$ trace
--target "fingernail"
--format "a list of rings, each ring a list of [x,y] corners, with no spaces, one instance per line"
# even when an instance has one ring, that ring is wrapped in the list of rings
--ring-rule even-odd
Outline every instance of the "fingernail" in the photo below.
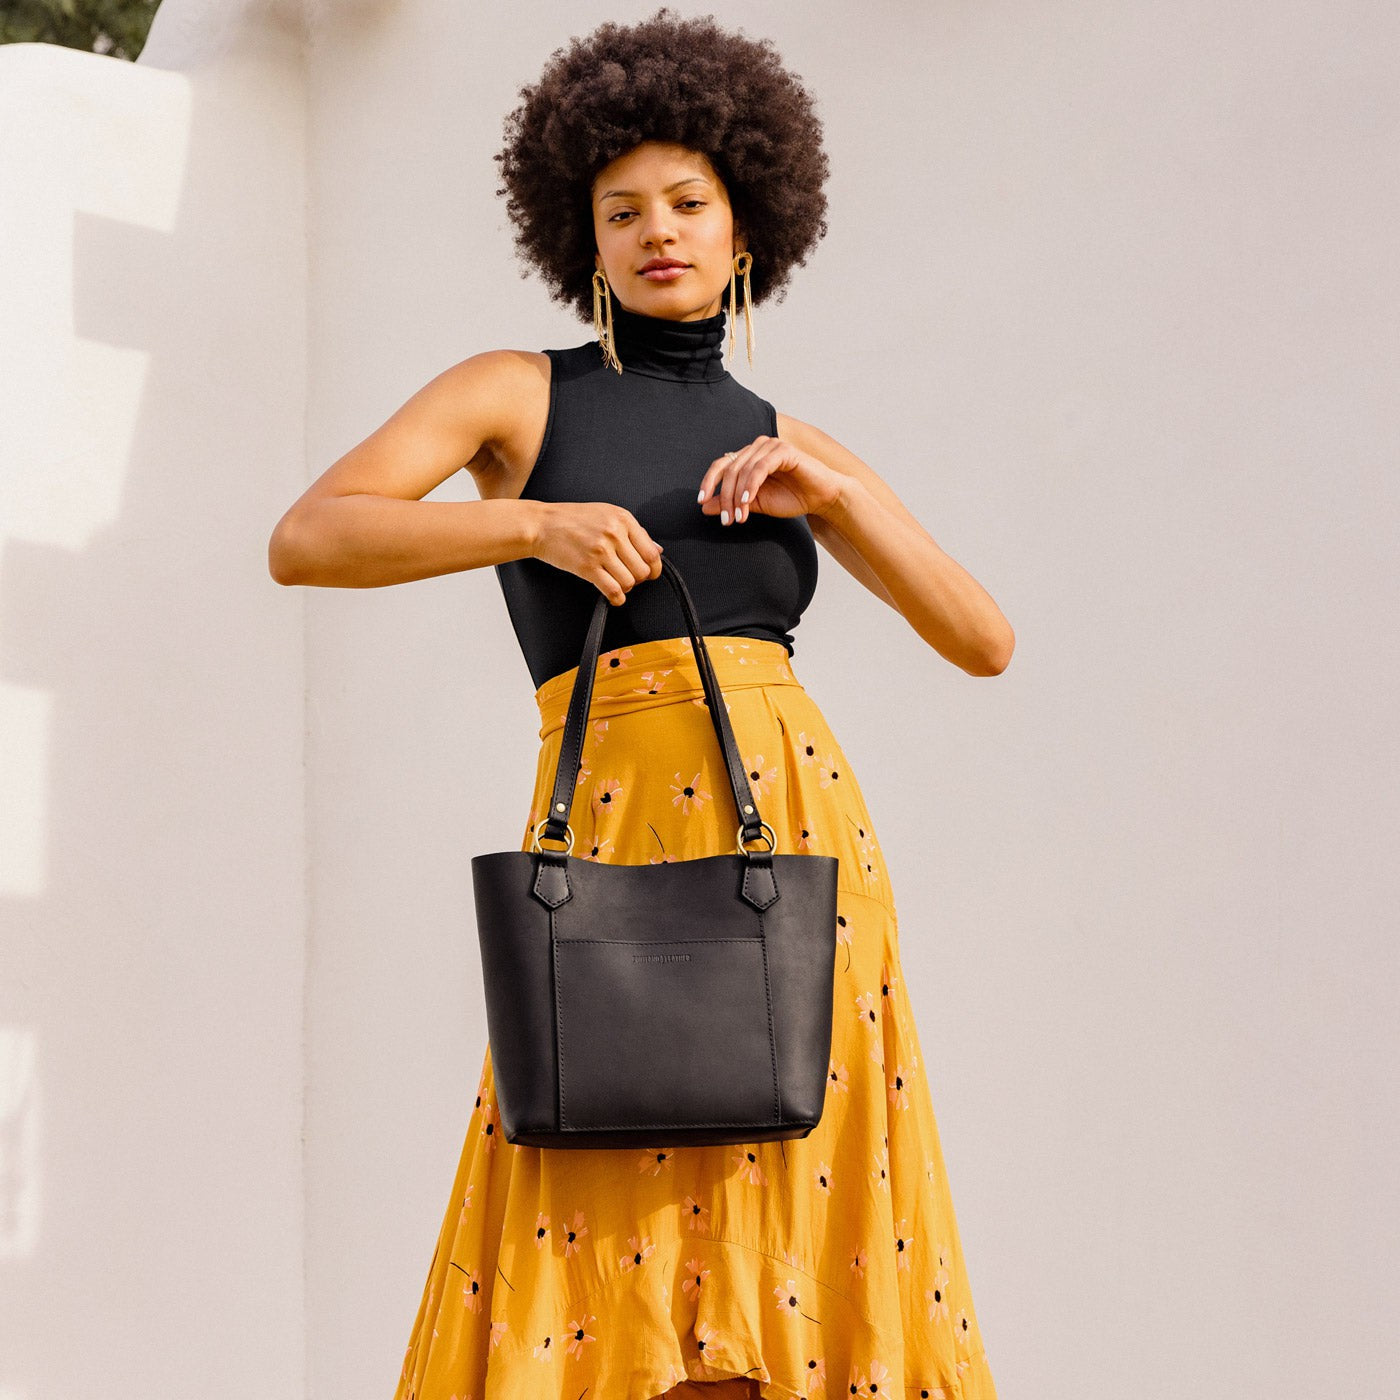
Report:
[[[721,520],[723,525],[727,525],[729,522],[729,512],[726,510],[721,510]]]
[[[703,504],[705,498],[705,494],[703,489],[697,494],[697,501],[702,504]]]
[[[746,489],[741,496],[741,503],[745,503],[749,500],[750,492]]]

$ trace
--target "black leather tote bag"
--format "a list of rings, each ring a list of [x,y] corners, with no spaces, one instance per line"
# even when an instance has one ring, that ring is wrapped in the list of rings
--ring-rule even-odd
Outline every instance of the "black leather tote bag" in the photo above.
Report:
[[[806,1137],[823,1112],[831,1043],[838,857],[778,852],[772,827],[761,821],[690,596],[676,567],[663,557],[662,573],[679,597],[734,798],[738,823],[735,852],[635,867],[571,857],[573,834],[568,824],[609,600],[599,592],[564,725],[549,814],[535,829],[530,849],[476,855],[471,864],[492,1061],[502,1130],[509,1143],[556,1148],[711,1145]],[[542,837],[567,842],[563,849],[542,847]],[[745,848],[763,838],[767,848]]]

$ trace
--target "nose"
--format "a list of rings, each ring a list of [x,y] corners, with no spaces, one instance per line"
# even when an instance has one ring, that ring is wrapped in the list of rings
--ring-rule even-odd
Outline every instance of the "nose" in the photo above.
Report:
[[[639,234],[643,246],[660,250],[663,244],[674,242],[675,232],[670,207],[654,208],[644,213],[639,222]]]

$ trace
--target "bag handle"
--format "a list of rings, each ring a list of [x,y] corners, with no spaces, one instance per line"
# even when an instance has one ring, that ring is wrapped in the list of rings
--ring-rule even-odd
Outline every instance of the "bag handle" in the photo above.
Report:
[[[661,572],[678,596],[702,682],[712,724],[722,750],[740,824],[737,835],[739,853],[752,856],[770,854],[777,843],[771,827],[762,820],[745,771],[722,698],[722,693],[703,637],[694,604],[677,567],[663,555]],[[568,842],[565,853],[572,849],[572,833],[567,823],[581,764],[584,729],[587,721],[607,611],[611,604],[600,590],[587,633],[563,731],[549,813],[535,829],[534,845],[538,849],[541,836]],[[766,833],[770,844],[766,852],[748,852],[744,845]]]

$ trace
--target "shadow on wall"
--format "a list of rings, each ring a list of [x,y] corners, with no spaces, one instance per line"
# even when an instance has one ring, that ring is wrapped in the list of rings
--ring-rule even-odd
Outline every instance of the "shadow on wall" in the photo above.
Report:
[[[176,1366],[214,1375],[256,1335],[270,1353],[267,1393],[297,1394],[302,1373],[301,1028],[304,931],[302,616],[266,575],[267,528],[302,484],[305,338],[301,55],[267,48],[229,79],[168,72],[41,42],[0,46],[0,231],[8,271],[0,304],[0,710],[0,1334],[0,1396],[13,1400],[103,1392],[119,1400],[170,1387]],[[224,1281],[210,1306],[210,1260]]]

